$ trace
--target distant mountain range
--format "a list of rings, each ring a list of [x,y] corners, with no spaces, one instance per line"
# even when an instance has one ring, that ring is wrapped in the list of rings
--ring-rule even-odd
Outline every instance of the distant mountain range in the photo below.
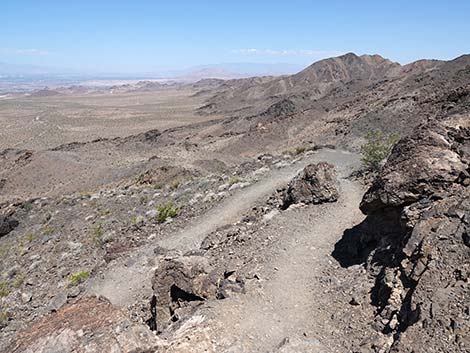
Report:
[[[44,76],[48,75],[55,76],[65,76],[69,75],[74,76],[114,78],[161,78],[184,79],[223,78],[238,78],[254,76],[275,75],[292,74],[303,69],[302,65],[283,63],[228,63],[201,65],[179,70],[164,70],[151,72],[121,73],[113,73],[81,72],[77,70],[29,65],[22,65],[0,62],[0,76],[6,77],[25,76]]]

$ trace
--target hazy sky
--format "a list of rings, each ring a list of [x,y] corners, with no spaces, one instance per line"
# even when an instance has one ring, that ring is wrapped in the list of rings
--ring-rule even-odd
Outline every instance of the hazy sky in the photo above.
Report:
[[[202,64],[229,62],[258,62],[308,64],[319,59],[351,51],[361,54],[378,53],[395,61],[405,63],[421,58],[450,59],[470,51],[470,1],[400,1],[341,1],[337,0],[319,1],[288,0],[284,1],[245,0],[192,1],[96,0],[92,1],[0,0],[0,62],[46,66],[106,72],[138,72],[180,68]]]

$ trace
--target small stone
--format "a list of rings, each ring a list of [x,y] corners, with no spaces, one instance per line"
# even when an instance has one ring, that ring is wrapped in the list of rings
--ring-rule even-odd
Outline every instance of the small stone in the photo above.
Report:
[[[49,310],[52,312],[57,311],[67,303],[67,295],[63,292],[61,292],[55,296],[52,300],[49,305]]]

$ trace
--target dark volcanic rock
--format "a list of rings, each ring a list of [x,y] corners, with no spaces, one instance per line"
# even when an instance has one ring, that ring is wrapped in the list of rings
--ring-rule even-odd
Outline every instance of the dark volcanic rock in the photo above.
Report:
[[[369,347],[376,351],[391,352],[461,352],[470,346],[470,315],[468,299],[470,295],[470,249],[469,244],[470,222],[470,191],[468,185],[468,178],[470,167],[470,118],[458,118],[440,123],[434,122],[418,127],[412,135],[398,143],[374,184],[365,195],[361,204],[361,210],[368,215],[367,219],[350,234],[349,241],[350,256],[364,262],[377,281],[371,296],[372,302],[377,308],[377,319],[372,325],[389,339],[385,345],[374,342]],[[348,264],[345,260],[347,233],[337,245],[333,255],[345,266],[355,263],[353,258]]]
[[[369,214],[377,211],[382,208],[408,205],[425,197],[446,192],[457,180],[462,173],[467,173],[468,163],[470,156],[466,146],[459,142],[460,138],[468,143],[470,136],[470,131],[466,129],[455,131],[437,123],[432,123],[418,129],[410,136],[399,142],[396,146],[381,174],[372,187],[365,195],[360,207],[364,213]]]
[[[326,202],[333,202],[337,201],[339,194],[339,186],[336,175],[336,172],[333,166],[325,162],[321,162],[316,164],[311,164],[305,167],[289,184],[284,197],[282,209],[286,209],[291,205],[296,203],[315,204]]]
[[[160,263],[152,281],[152,286],[156,300],[156,314],[157,320],[156,325],[159,329],[169,323],[170,319],[177,320],[176,310],[192,303],[197,303],[209,298],[215,298],[217,293],[218,283],[218,277],[206,258],[201,256],[181,256],[174,258],[165,258]]]
[[[18,221],[15,220],[10,217],[6,216],[0,216],[0,237],[8,234],[19,225]]]

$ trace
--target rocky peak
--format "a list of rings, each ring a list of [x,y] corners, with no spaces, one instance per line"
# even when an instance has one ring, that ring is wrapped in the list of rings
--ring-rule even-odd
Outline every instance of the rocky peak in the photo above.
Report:
[[[353,53],[348,53],[337,57],[325,59],[317,62],[311,65],[304,70],[293,76],[299,80],[314,82],[324,82],[347,81],[355,79],[376,79],[384,76],[392,69],[400,66],[400,65],[378,55],[365,55],[359,56]]]

